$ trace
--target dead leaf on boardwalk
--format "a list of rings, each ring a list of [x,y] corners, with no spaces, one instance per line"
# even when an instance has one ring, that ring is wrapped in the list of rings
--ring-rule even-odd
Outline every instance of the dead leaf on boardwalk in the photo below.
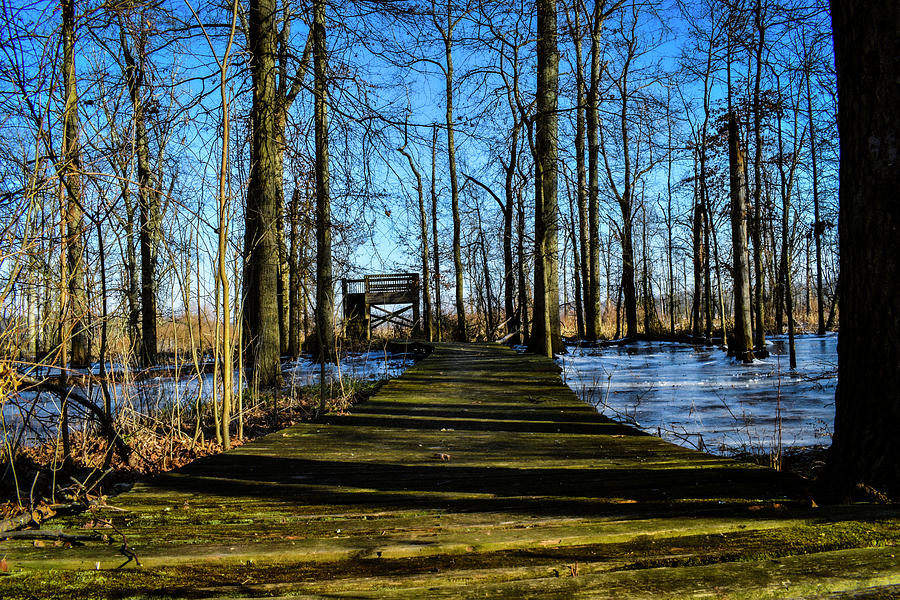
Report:
[[[112,528],[112,524],[108,521],[101,519],[96,521],[90,520],[83,524],[82,527],[84,529],[105,529]]]
[[[448,461],[452,458],[449,454],[443,453],[436,453],[432,455],[432,458],[443,461]]]
[[[0,572],[6,573],[9,569],[8,564],[5,557],[3,557],[0,561]]]

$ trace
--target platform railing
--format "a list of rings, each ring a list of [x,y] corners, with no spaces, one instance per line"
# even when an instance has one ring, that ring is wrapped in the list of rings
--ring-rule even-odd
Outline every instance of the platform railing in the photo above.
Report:
[[[344,294],[364,294],[366,291],[366,283],[364,279],[344,279]]]
[[[368,275],[364,277],[365,285],[365,293],[370,294],[389,294],[408,293],[418,289],[418,274],[380,274],[378,275]]]

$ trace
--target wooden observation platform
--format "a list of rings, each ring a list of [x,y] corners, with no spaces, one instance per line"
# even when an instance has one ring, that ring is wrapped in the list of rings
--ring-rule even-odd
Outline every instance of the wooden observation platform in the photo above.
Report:
[[[379,274],[367,275],[362,279],[342,279],[343,303],[343,310],[346,334],[351,337],[368,339],[373,329],[387,323],[418,329],[420,325],[419,312],[419,273],[399,273],[395,274]],[[411,311],[411,318],[407,313]]]

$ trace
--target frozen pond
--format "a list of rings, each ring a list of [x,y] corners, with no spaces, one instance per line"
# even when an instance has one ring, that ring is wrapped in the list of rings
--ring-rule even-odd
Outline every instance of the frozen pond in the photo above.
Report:
[[[676,443],[720,453],[745,452],[766,452],[778,446],[779,435],[783,446],[830,446],[834,412],[834,396],[837,379],[837,334],[803,335],[796,338],[797,370],[789,370],[787,338],[781,336],[769,339],[770,356],[746,366],[736,361],[717,348],[695,347],[679,343],[643,342],[599,348],[568,347],[568,354],[557,359],[566,382],[581,398],[595,406],[600,413],[620,421],[627,422]]]
[[[339,377],[374,381],[380,379],[386,379],[398,376],[414,363],[416,357],[411,353],[396,353],[374,350],[366,352],[349,354],[341,358],[340,365],[326,364],[326,376],[331,380],[335,380]],[[315,385],[319,382],[321,365],[308,356],[305,356],[294,362],[283,365],[283,370],[285,382],[297,386]]]
[[[168,367],[158,376],[135,378],[136,372],[119,365],[108,365],[115,383],[109,386],[110,403],[114,411],[120,413],[125,411],[151,415],[203,402],[211,402],[214,394],[214,377],[210,364],[203,363],[199,377],[193,363],[182,363],[178,372]],[[400,353],[381,350],[343,354],[339,365],[326,364],[326,380],[339,385],[339,380],[355,379],[372,381],[398,376],[419,358],[413,353]],[[17,436],[24,422],[30,424],[30,429],[42,435],[54,431],[60,414],[60,400],[51,393],[22,392],[2,404],[2,424],[7,435]],[[297,360],[283,364],[284,384],[293,388],[319,384],[321,366],[306,355]],[[105,402],[102,387],[95,383],[75,390],[84,398],[91,398],[95,405],[102,408]],[[33,368],[22,372],[34,377],[42,375],[59,375],[59,368],[50,368],[39,370]],[[76,404],[71,404],[70,414],[77,418],[87,416],[86,410]],[[235,387],[248,385],[241,373],[235,373]],[[101,371],[99,363],[80,373],[89,371],[96,375]]]

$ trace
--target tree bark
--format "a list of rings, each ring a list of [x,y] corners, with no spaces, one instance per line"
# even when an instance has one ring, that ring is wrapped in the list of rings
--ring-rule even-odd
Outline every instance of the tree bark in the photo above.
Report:
[[[276,48],[275,14],[276,6],[275,0],[250,0],[248,40],[250,47],[253,90],[251,160],[247,199],[245,241],[244,305],[250,355],[251,381],[263,387],[273,387],[281,385],[279,316],[277,292],[279,272],[278,243],[276,239],[278,202],[277,184],[282,180],[277,172],[276,74],[275,56]]]
[[[729,152],[732,236],[733,244],[734,318],[734,343],[729,345],[737,358],[745,362],[753,362],[753,341],[750,323],[750,294],[749,271],[747,263],[747,242],[746,171],[745,162],[739,138],[739,132],[735,116],[732,112],[729,116]]]
[[[325,0],[314,0],[313,44],[315,103],[315,133],[316,155],[315,163],[316,185],[316,222],[317,262],[316,273],[317,295],[316,316],[319,347],[319,357],[322,362],[335,361],[334,306],[333,274],[331,244],[331,213],[327,102],[328,98],[327,85],[326,28],[326,12]]]
[[[838,500],[876,490],[896,500],[900,495],[900,438],[897,434],[900,424],[900,300],[900,204],[896,199],[900,178],[897,161],[900,130],[897,109],[900,104],[900,31],[900,5],[891,0],[856,3],[843,0],[831,1],[837,73],[838,111],[841,156],[840,173],[840,342],[838,346],[838,376],[834,433],[825,475],[826,489]]]
[[[554,353],[562,350],[559,320],[558,254],[557,165],[557,104],[558,84],[557,11],[556,0],[537,0],[537,25],[538,29],[537,50],[537,87],[535,147],[535,255],[534,314],[531,344],[531,351],[552,357]]]

